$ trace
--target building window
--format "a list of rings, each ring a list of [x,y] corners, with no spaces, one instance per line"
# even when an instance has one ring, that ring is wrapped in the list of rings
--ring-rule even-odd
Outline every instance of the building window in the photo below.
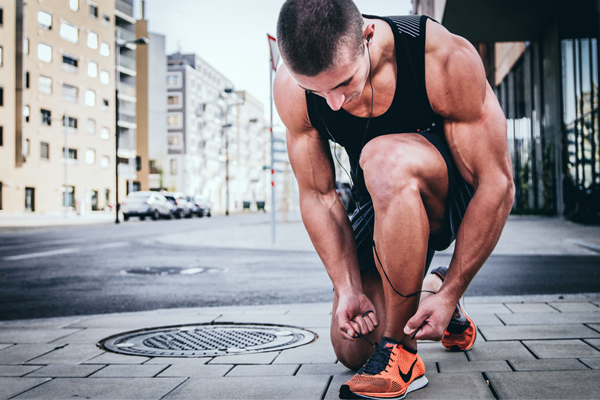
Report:
[[[26,139],[24,144],[25,146],[24,153],[26,157],[29,157],[30,155],[30,140],[28,139]]]
[[[3,65],[3,48],[4,47],[0,46],[0,67],[4,66]]]
[[[77,149],[69,148],[68,151],[68,159],[77,160]],[[66,150],[63,146],[63,150],[62,154],[64,159],[64,157]]]
[[[103,84],[108,85],[110,82],[110,75],[108,71],[101,71],[100,74],[100,82]]]
[[[177,73],[175,74],[168,74],[167,77],[167,86],[174,87],[181,87],[181,74]]]
[[[23,47],[24,54],[28,55],[29,53],[29,38],[25,38],[24,40]]]
[[[180,139],[181,139],[180,135],[170,135],[168,138],[168,145],[171,146],[177,147],[180,146]]]
[[[108,108],[109,106],[109,100],[107,99],[103,99],[103,108]]]
[[[41,142],[40,147],[40,158],[45,160],[49,160],[49,143],[45,142]]]
[[[4,87],[0,86],[0,106],[3,106],[4,100],[4,93],[3,88]]]
[[[28,122],[29,122],[30,112],[30,107],[27,105],[23,107],[23,116],[25,117],[25,121]]]
[[[105,26],[108,26],[110,23],[110,16],[104,13],[102,15],[102,21]]]
[[[169,108],[180,108],[181,106],[181,101],[182,97],[181,93],[178,93],[174,94],[170,94],[168,97],[168,104]]]
[[[26,90],[27,89],[29,89],[30,85],[30,74],[28,70],[25,75]]]
[[[85,94],[85,104],[89,106],[95,106],[96,102],[96,96],[95,91],[91,90],[87,90]]]
[[[101,130],[100,137],[102,139],[108,140],[110,137],[110,133],[109,128],[105,127],[104,126]]]
[[[2,204],[2,191],[3,185],[1,181],[0,183],[0,210],[2,210],[3,209]],[[1,11],[1,7],[0,9]]]
[[[88,63],[88,71],[87,69],[88,76],[96,78],[98,74],[98,65],[96,62],[90,61]]]
[[[48,30],[52,29],[52,15],[44,11],[39,11],[38,14],[38,23],[40,27]]]
[[[4,146],[3,145],[3,126],[0,126],[0,147]]]
[[[31,212],[35,211],[35,189],[30,187],[26,187],[25,190],[25,210],[29,212]]]
[[[100,45],[100,55],[105,56],[109,56],[110,54],[110,46],[108,43],[104,42],[103,41]]]
[[[39,93],[45,94],[49,95],[52,94],[52,79],[48,77],[43,76],[39,76],[38,79],[38,89]]]
[[[63,21],[62,23],[61,21],[60,32],[60,36],[64,39],[70,42],[74,43],[78,43],[78,40],[79,28],[76,26],[67,22]]]
[[[50,126],[51,124],[51,111],[49,110],[44,109],[40,109],[40,121],[42,125],[45,125]]]
[[[70,9],[74,11],[78,11],[79,9],[79,0],[69,0],[70,8]]]
[[[86,130],[88,134],[94,135],[96,132],[96,123],[94,119],[88,119],[87,122],[87,126]]]
[[[98,18],[99,13],[98,12],[98,5],[94,4],[90,4],[89,12],[91,17],[96,18]]]
[[[67,84],[63,84],[61,98],[65,101],[67,101],[72,103],[76,103],[78,100],[78,88]]]
[[[63,53],[62,60],[62,69],[69,72],[76,73],[78,72],[78,59],[77,57],[68,55]]]
[[[170,174],[173,175],[177,175],[177,159],[171,159],[170,162]]]
[[[101,159],[100,164],[102,168],[109,168],[110,166],[110,160],[108,156],[103,156]]]
[[[0,27],[3,26],[3,7],[0,6]],[[0,205],[0,209],[2,209],[1,207]]]
[[[98,37],[97,33],[93,32],[94,31],[89,31],[88,34],[87,43],[88,47],[92,48],[93,49],[97,49],[98,47]]]
[[[168,115],[168,118],[167,123],[169,127],[181,127],[182,125],[181,121],[182,117],[181,114],[171,114],[173,115]]]
[[[78,127],[78,122],[77,118],[68,116],[63,116],[63,125],[64,127],[66,123],[67,125],[67,127],[76,130]],[[65,120],[69,119],[68,120],[68,121]]]
[[[50,63],[52,60],[52,47],[48,45],[40,43],[39,45],[38,43],[38,59],[47,63]]]
[[[86,164],[94,164],[95,162],[95,150],[91,149],[87,149],[89,150],[86,150],[85,158]]]

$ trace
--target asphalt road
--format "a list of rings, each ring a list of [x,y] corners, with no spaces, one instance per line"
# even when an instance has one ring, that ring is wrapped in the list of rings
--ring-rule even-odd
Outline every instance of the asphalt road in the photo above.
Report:
[[[211,218],[163,221],[132,221],[118,225],[110,224],[78,227],[11,229],[0,231],[0,320],[7,320],[148,310],[162,308],[318,302],[331,300],[332,284],[314,251],[288,251],[229,249],[158,244],[156,238],[174,233],[195,232],[229,224],[235,229],[235,215],[228,217],[218,216]],[[481,296],[539,294],[562,294],[600,292],[600,255],[592,256],[492,256],[469,287],[467,294]],[[448,257],[436,256],[436,263],[447,264]]]

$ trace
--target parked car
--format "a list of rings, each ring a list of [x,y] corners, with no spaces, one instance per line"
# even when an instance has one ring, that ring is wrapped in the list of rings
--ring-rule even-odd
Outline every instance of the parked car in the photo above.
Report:
[[[161,193],[146,191],[139,191],[137,192],[133,192],[128,195],[121,205],[121,210],[123,214],[123,220],[128,221],[130,217],[139,217],[141,221],[149,217],[156,221],[159,217],[172,218],[172,207],[168,200]]]
[[[211,206],[210,202],[206,199],[200,196],[196,196],[194,199],[196,204],[197,204],[202,211],[202,215],[198,215],[201,216],[211,217]]]
[[[166,197],[166,199],[172,203],[174,207],[173,214],[175,217],[179,219],[184,217],[188,218],[192,218],[192,205],[188,202],[187,197],[184,193],[178,192],[166,192],[162,194]]]
[[[206,206],[205,202],[201,201],[201,198],[197,198],[193,196],[188,196],[187,198],[188,202],[191,206],[192,212],[193,215],[197,215],[198,217],[209,216],[210,216],[210,207]]]

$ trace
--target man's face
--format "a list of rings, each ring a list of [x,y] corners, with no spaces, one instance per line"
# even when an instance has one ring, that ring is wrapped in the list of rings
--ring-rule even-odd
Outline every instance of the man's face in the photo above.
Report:
[[[300,87],[305,90],[325,98],[328,104],[332,110],[336,111],[361,97],[369,75],[369,70],[370,66],[367,51],[365,46],[363,53],[353,60],[348,51],[343,52],[337,65],[324,72],[314,77],[309,77],[296,74],[290,71],[292,76]]]

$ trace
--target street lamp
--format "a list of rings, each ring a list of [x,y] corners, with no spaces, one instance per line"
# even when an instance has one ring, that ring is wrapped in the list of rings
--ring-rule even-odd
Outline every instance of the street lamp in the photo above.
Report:
[[[149,43],[149,39],[145,37],[141,37],[131,41],[124,41],[118,38],[115,41],[115,112],[116,110],[115,119],[115,135],[116,139],[115,150],[115,167],[116,189],[115,193],[116,197],[115,208],[115,223],[119,225],[119,187],[118,183],[119,173],[119,159],[118,155],[120,134],[120,128],[118,123],[119,119],[119,91],[120,75],[119,71],[120,61],[120,49],[128,44],[145,45]]]
[[[234,126],[230,123],[226,123],[222,125],[222,133],[225,138],[225,169],[226,177],[225,175],[226,187],[226,206],[225,215],[228,216],[229,214],[229,199],[230,195],[229,184],[229,151],[228,147],[229,143],[228,136],[226,132],[226,129]],[[227,117],[232,106],[241,105],[245,103],[243,99],[238,98],[235,103],[231,103],[225,102],[225,107],[221,107],[222,118],[222,122],[226,122]],[[226,88],[222,91],[227,95],[235,94],[234,88]],[[221,93],[220,96],[221,99],[225,99],[228,98]]]

